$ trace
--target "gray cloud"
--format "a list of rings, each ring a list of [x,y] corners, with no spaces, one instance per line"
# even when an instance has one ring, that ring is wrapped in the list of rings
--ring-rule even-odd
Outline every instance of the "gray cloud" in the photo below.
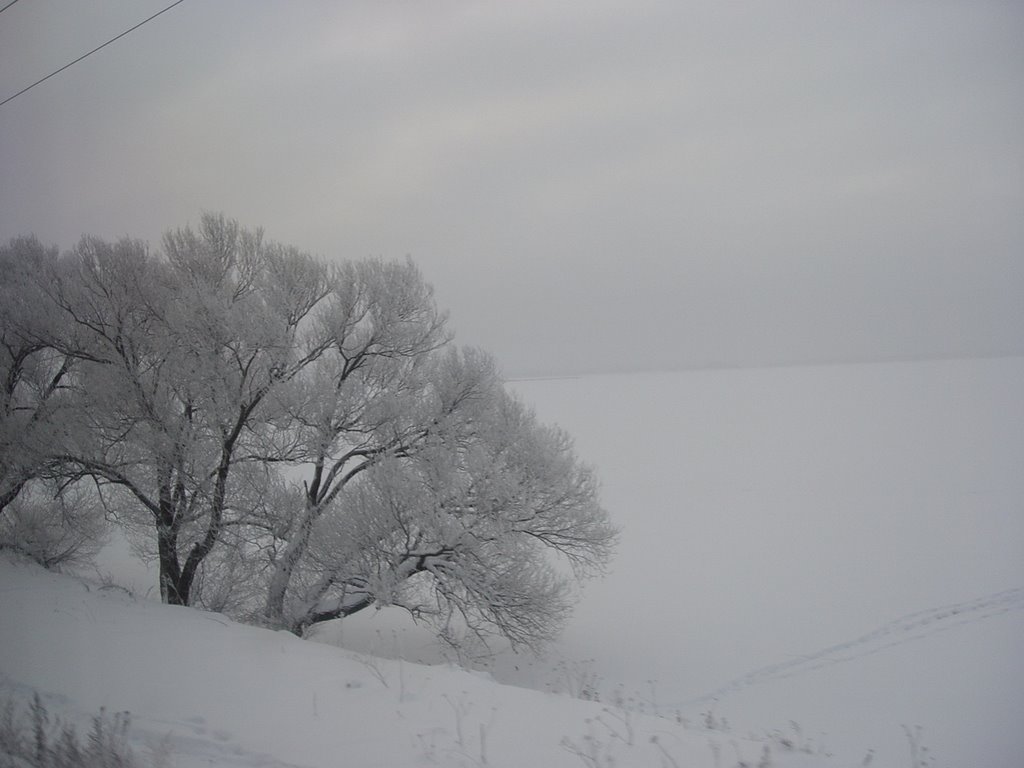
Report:
[[[266,227],[271,236],[332,257],[413,255],[436,286],[462,340],[494,350],[510,375],[920,356],[1024,354],[1024,91],[1024,12],[1007,3],[604,3],[224,3],[183,5],[0,110],[0,237],[30,231],[67,247],[83,232],[150,238],[211,208]],[[17,4],[0,17],[0,91],[9,93],[158,9],[162,4],[116,2],[94,9],[59,3]]]

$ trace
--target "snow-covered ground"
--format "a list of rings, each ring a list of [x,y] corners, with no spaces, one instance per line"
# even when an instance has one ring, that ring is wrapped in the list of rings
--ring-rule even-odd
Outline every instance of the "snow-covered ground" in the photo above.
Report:
[[[774,765],[857,766],[872,748],[873,766],[911,766],[904,726],[919,726],[935,766],[1017,766],[1024,755],[1024,358],[606,376],[514,382],[513,387],[547,419],[575,434],[580,455],[600,468],[606,504],[624,532],[611,575],[590,585],[563,638],[544,662],[502,654],[485,666],[497,680],[542,691],[519,690],[445,666],[422,667],[408,661],[440,657],[428,638],[386,611],[365,613],[320,632],[321,645],[234,624],[216,615],[157,605],[143,598],[151,575],[111,550],[102,567],[135,582],[136,598],[6,563],[0,575],[0,674],[8,690],[20,695],[31,685],[73,712],[131,709],[140,734],[178,738],[178,765],[479,765],[576,766],[593,764],[559,743],[610,750],[617,766],[733,766],[741,759],[757,764],[765,743],[740,737],[779,729],[788,740],[822,747],[834,756],[787,754],[776,741],[769,744]],[[596,686],[601,705],[542,692]],[[618,697],[635,710],[660,710],[666,718],[623,713],[610,703]],[[624,716],[634,730],[632,747],[616,735],[628,733]],[[369,653],[406,658],[403,663],[375,660]],[[703,730],[706,712],[720,729]]]
[[[508,766],[714,766],[714,752],[753,763],[768,753],[776,765],[794,768],[816,765],[821,756],[781,747],[780,739],[747,740],[609,706],[495,683],[489,677],[448,666],[429,666],[379,659],[299,639],[289,634],[235,624],[216,614],[162,605],[0,556],[0,649],[0,697],[25,702],[34,690],[40,692],[49,711],[82,724],[101,707],[132,712],[132,744],[139,755],[163,744],[177,768],[209,766],[257,766],[268,768],[355,766]]]

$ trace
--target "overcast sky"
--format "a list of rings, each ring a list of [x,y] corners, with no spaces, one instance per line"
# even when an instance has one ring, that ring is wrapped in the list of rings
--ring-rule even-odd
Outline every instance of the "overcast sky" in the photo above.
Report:
[[[161,232],[213,210],[265,228],[269,236],[330,258],[413,256],[450,312],[458,339],[495,352],[509,376],[933,356],[1024,354],[1024,4],[1008,1],[703,2],[643,1],[281,2],[189,0],[0,109],[0,239],[30,232],[68,248],[83,234],[140,236],[156,244]],[[22,0],[0,14],[0,100],[166,6],[170,0]]]

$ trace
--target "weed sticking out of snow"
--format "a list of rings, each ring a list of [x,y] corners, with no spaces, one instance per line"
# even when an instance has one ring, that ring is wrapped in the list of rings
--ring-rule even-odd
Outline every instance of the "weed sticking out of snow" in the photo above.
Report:
[[[170,768],[170,745],[165,739],[149,749],[147,758],[139,758],[128,742],[132,716],[126,711],[109,714],[103,709],[91,718],[90,726],[83,736],[74,724],[66,722],[58,715],[52,713],[37,691],[26,706],[11,699],[0,707],[0,755],[6,768]]]

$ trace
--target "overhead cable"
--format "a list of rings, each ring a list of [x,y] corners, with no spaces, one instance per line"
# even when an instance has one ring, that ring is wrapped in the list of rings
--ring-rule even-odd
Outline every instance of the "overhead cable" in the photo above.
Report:
[[[141,22],[112,38],[96,48],[81,56],[21,90],[4,100],[0,102],[1,107],[29,90],[51,78],[137,29],[183,2],[185,0],[177,0]],[[2,11],[18,0],[12,0]]]

